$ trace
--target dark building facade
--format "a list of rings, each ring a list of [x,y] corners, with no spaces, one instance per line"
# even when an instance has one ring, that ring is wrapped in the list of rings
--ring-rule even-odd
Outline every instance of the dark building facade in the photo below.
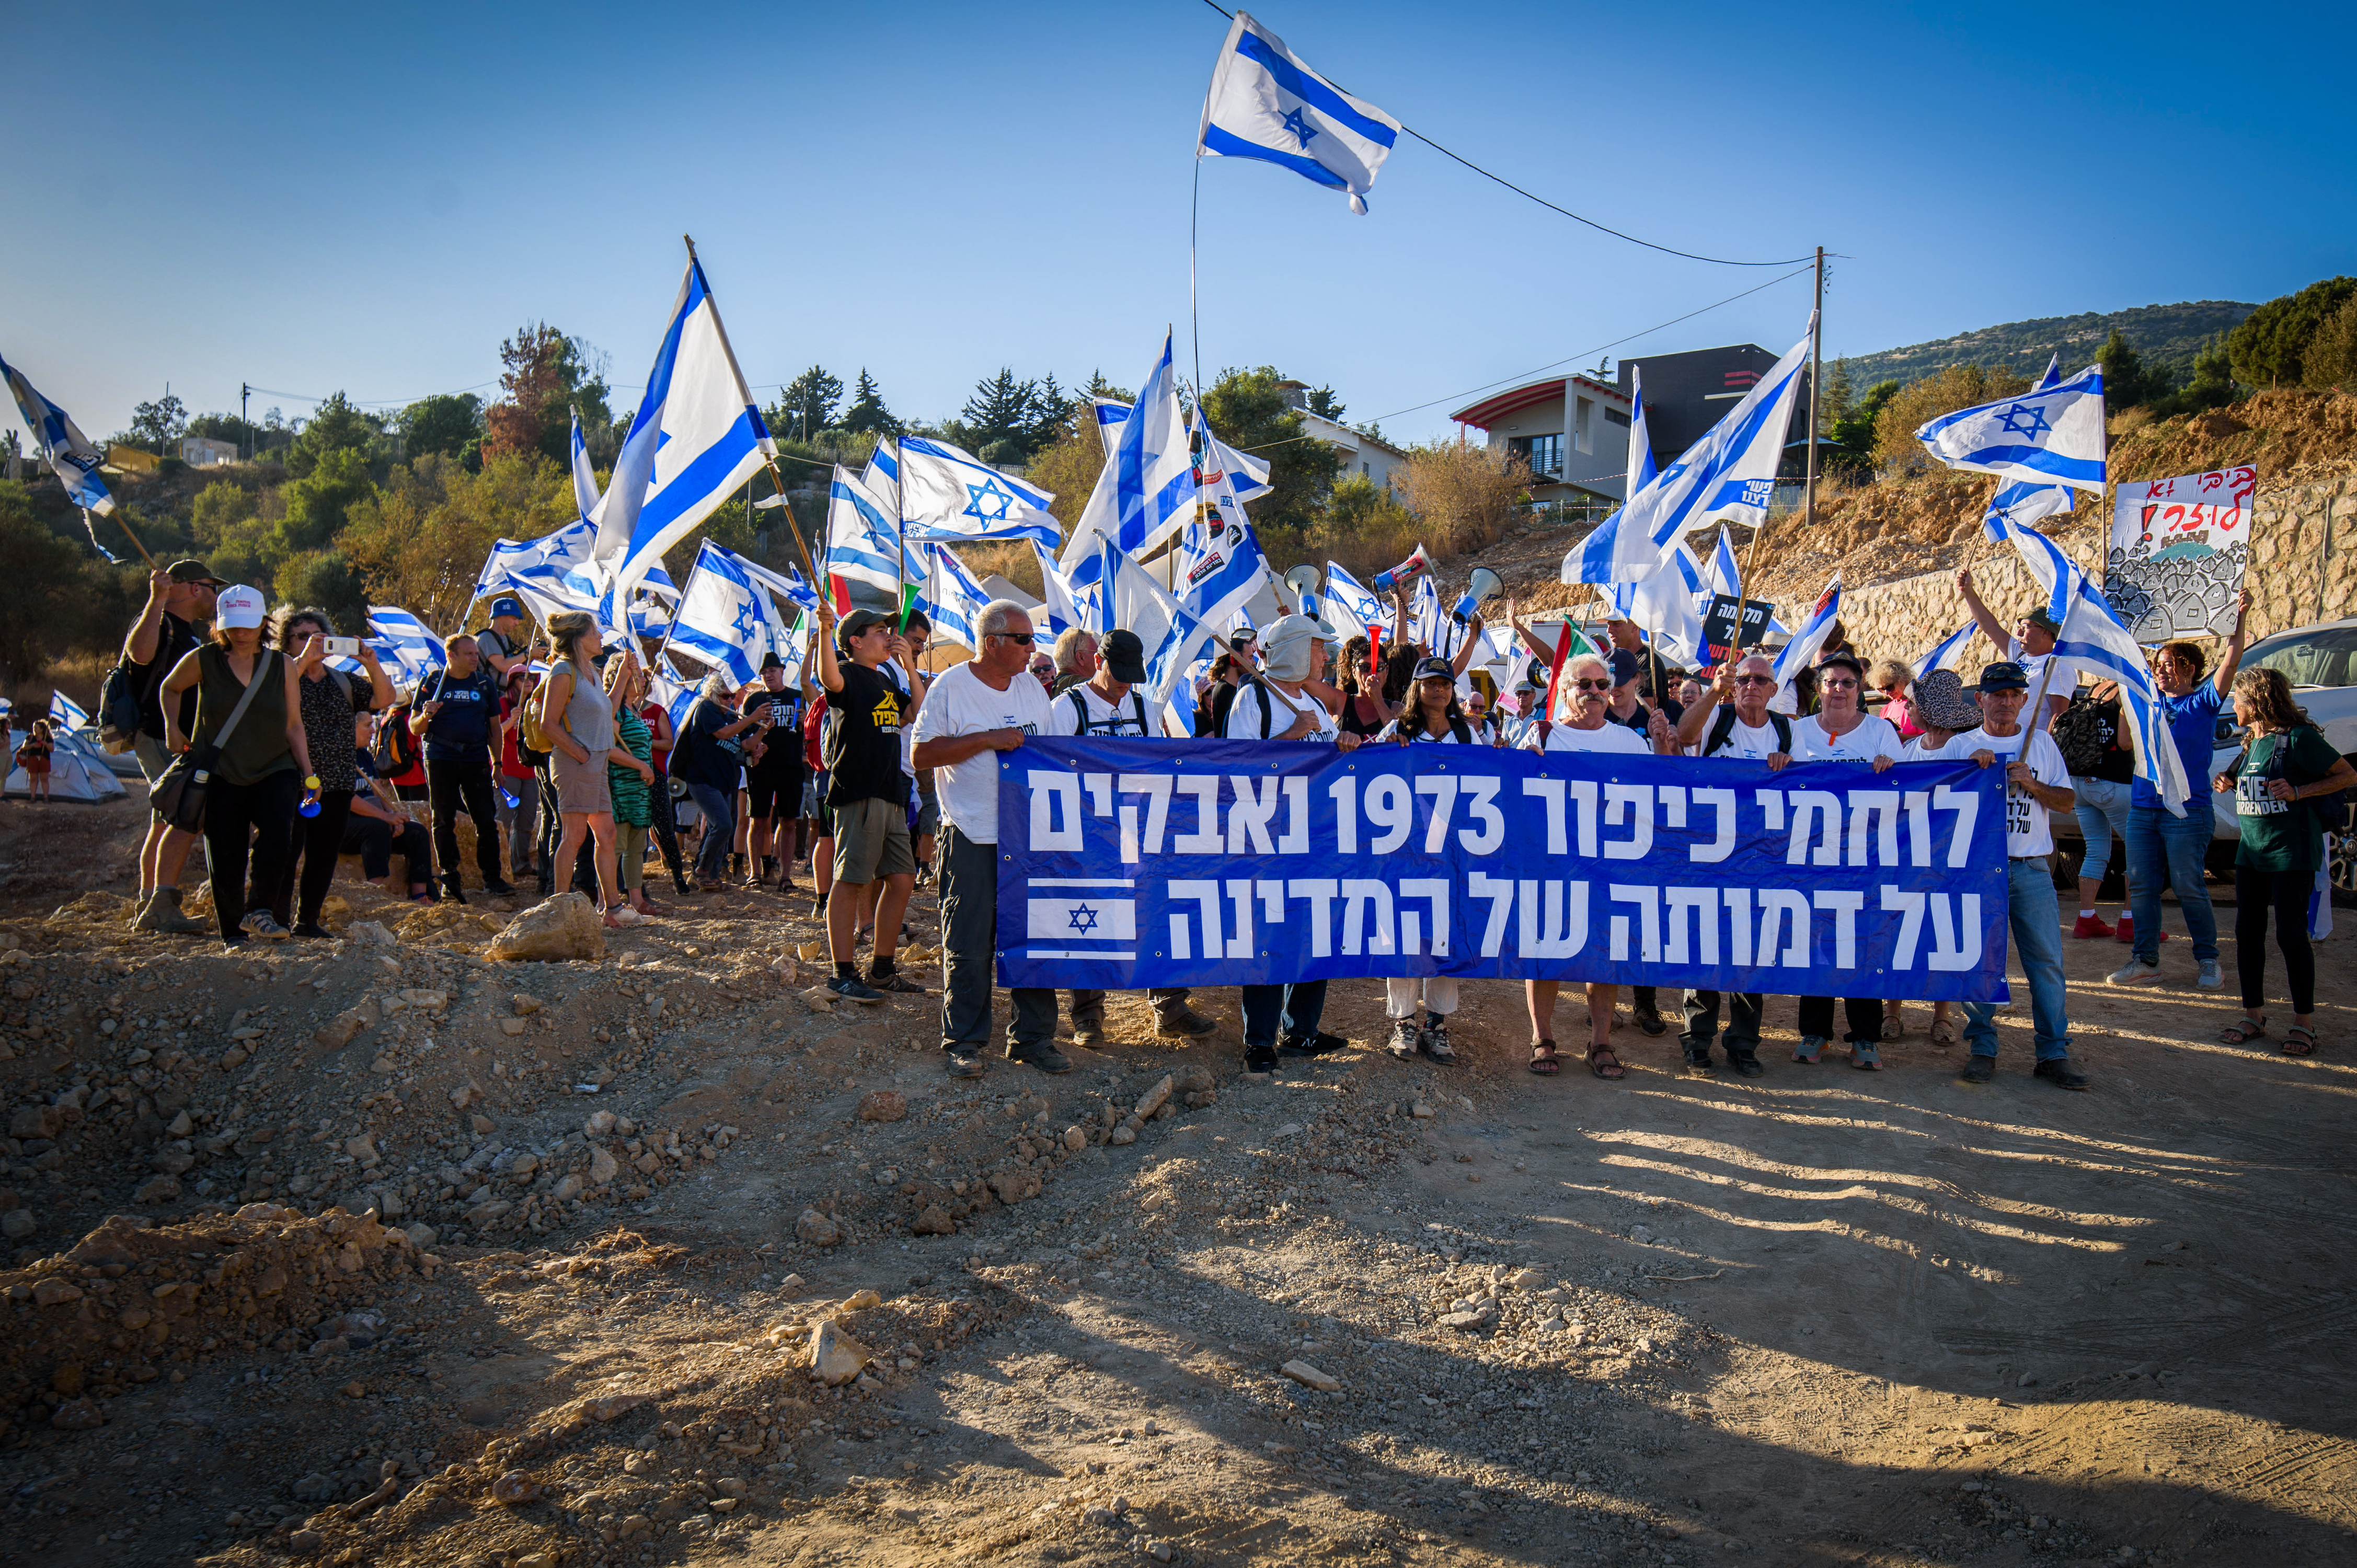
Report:
[[[1742,344],[1626,360],[1619,366],[1619,385],[1625,393],[1641,371],[1648,434],[1657,467],[1666,467],[1697,441],[1773,368],[1779,356],[1756,345]],[[1790,455],[1799,458],[1805,450],[1806,371],[1790,439],[1800,444]]]

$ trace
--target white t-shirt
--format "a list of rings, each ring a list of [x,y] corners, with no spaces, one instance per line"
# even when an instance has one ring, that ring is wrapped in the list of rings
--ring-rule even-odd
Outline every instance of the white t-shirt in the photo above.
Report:
[[[1411,739],[1410,744],[1460,744],[1452,726],[1444,725],[1437,735],[1424,728]],[[1393,720],[1374,738],[1376,744],[1396,744],[1399,739],[1399,720]],[[1461,744],[1483,744],[1481,731],[1468,721],[1469,740]]]
[[[2025,728],[2007,737],[1990,736],[1983,728],[1957,734],[1942,748],[1921,758],[1953,761],[1969,760],[1976,751],[1988,750],[1996,755],[1990,768],[2002,768],[2018,757],[2027,761],[2038,783],[2051,789],[2070,789],[2070,777],[2058,746],[2044,730],[2030,734]],[[2054,849],[2049,812],[2021,785],[2007,784],[2007,854],[2011,858],[2050,854]],[[2031,742],[2026,757],[2022,756],[2025,736]]]
[[[956,737],[1012,726],[1028,735],[1052,734],[1049,694],[1028,671],[1017,672],[1004,693],[990,686],[974,673],[971,663],[962,663],[939,677],[929,690],[913,730],[915,743]],[[972,843],[996,844],[998,834],[999,752],[985,750],[959,763],[935,769],[937,797],[943,817]]]
[[[1772,722],[1754,726],[1743,722],[1738,714],[1717,751],[1710,754],[1716,758],[1761,760],[1781,752],[1792,757],[1800,756],[1798,723],[1793,724],[1793,743],[1788,750]],[[1716,712],[1697,743],[1687,750],[1687,755],[1701,757],[1719,722]]]
[[[1068,736],[1083,735],[1131,738],[1157,738],[1161,734],[1142,689],[1133,688],[1117,705],[1108,703],[1085,682],[1050,698],[1050,734]],[[1086,724],[1082,723],[1082,710],[1075,707],[1075,697],[1085,706]],[[1142,710],[1146,715],[1144,728],[1139,725],[1138,714]]]
[[[1555,723],[1548,733],[1544,748],[1547,751],[1579,751],[1624,754],[1643,756],[1652,755],[1652,746],[1645,737],[1623,725],[1609,720],[1595,730],[1584,730],[1565,723]]]
[[[1308,714],[1318,727],[1294,738],[1302,743],[1335,743],[1340,733],[1336,720],[1320,701],[1305,690],[1298,699],[1292,698],[1274,683],[1265,682],[1260,684],[1269,699],[1268,738],[1281,737],[1295,724],[1297,714]],[[1231,704],[1222,738],[1262,739],[1262,703],[1250,684],[1239,688]]]
[[[1882,717],[1868,715],[1843,736],[1831,736],[1817,714],[1793,719],[1793,756],[1796,760],[1829,760],[1868,761],[1884,757],[1898,760],[1903,748],[1895,727]]]
[[[1904,742],[1898,759],[1904,762],[1937,760],[1942,757],[1945,743],[1936,746],[1929,745],[1927,736],[1921,736]]]

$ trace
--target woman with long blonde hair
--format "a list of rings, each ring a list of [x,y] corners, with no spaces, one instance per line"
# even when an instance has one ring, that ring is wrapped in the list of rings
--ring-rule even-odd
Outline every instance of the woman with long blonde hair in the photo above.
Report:
[[[549,618],[548,628],[556,657],[540,695],[540,724],[552,747],[551,771],[556,787],[561,833],[554,865],[561,876],[573,865],[586,834],[595,841],[601,917],[609,928],[624,924],[616,912],[622,900],[616,886],[617,836],[608,771],[615,743],[615,713],[598,679],[596,660],[602,648],[596,618],[587,611],[564,611]]]

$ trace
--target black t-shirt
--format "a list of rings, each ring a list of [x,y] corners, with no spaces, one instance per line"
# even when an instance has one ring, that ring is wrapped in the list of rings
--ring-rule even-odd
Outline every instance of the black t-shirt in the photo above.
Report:
[[[716,732],[739,721],[741,715],[707,697],[698,697],[678,732],[669,771],[673,778],[722,790],[736,789],[743,757],[741,736],[752,732],[741,731],[737,736],[721,737]]]
[[[771,727],[761,736],[765,750],[759,763],[748,768],[748,778],[770,785],[799,774],[802,764],[803,703],[800,691],[790,688],[775,692],[759,690],[747,700],[746,714],[767,708]]]
[[[826,806],[833,808],[875,798],[905,805],[910,782],[901,768],[900,729],[906,695],[896,682],[876,670],[849,662],[841,667],[842,689],[829,696],[830,718],[822,755],[830,772]]]
[[[1652,709],[1641,698],[1630,714],[1624,717],[1608,713],[1608,719],[1631,729],[1642,736],[1649,733]],[[1674,728],[1683,720],[1683,706],[1674,701],[1664,701],[1658,705]]]
[[[463,680],[446,674],[424,692],[428,703],[439,703],[424,735],[425,755],[428,761],[489,761],[492,729],[500,707],[501,682],[487,667],[479,666],[471,676]]]
[[[158,628],[156,658],[145,664],[128,666],[140,695],[141,733],[161,741],[165,734],[161,704],[161,682],[186,655],[200,644],[189,624],[167,611],[162,614]],[[193,731],[197,701],[197,688],[194,684],[181,696],[178,723],[183,735]]]

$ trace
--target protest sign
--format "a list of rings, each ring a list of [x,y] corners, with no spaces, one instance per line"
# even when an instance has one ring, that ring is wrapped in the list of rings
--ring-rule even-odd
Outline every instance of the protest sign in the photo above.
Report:
[[[2175,637],[2232,635],[2247,560],[2255,468],[2241,466],[2196,475],[2117,485],[2103,591],[2140,643],[2158,643]]]
[[[1115,989],[1423,975],[1611,982],[1750,992],[1997,1000],[2006,993],[2006,804],[2002,770],[1961,764],[1799,763],[1771,774],[1762,763],[1433,746],[1364,746],[1351,752],[1305,743],[1029,738],[1000,759],[997,979],[1005,985]]]
[[[1769,601],[1741,599],[1724,594],[1713,594],[1704,625],[1704,638],[1713,662],[1722,662],[1731,651],[1758,646],[1770,623],[1775,607]]]

